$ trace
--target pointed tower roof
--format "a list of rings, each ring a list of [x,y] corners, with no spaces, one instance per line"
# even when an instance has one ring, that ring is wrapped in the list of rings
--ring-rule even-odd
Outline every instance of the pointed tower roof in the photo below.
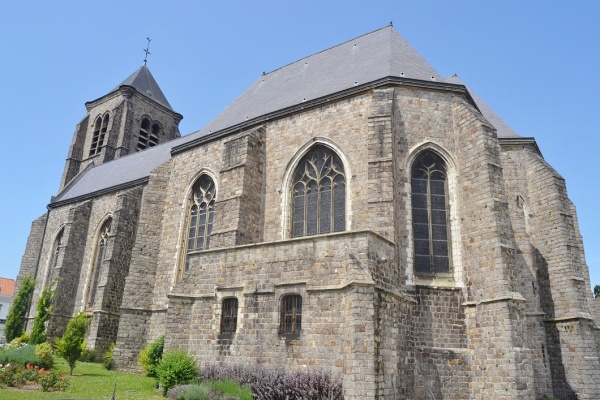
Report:
[[[135,88],[140,93],[166,107],[170,110],[173,111],[173,110],[159,86],[146,65],[142,65],[133,73],[115,88],[111,92],[117,90],[122,86],[129,86]]]

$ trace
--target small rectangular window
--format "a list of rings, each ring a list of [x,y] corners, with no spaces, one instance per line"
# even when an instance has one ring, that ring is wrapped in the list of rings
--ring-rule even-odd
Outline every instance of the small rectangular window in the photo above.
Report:
[[[299,335],[301,329],[302,311],[302,297],[299,295],[287,295],[282,298],[281,302],[280,323],[279,333],[285,335]]]
[[[232,335],[236,332],[237,324],[237,318],[238,302],[237,298],[228,298],[223,300],[222,306],[221,323],[221,334],[226,335]]]

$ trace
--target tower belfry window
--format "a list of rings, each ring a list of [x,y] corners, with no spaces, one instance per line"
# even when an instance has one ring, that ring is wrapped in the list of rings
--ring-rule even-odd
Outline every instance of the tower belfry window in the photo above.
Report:
[[[142,121],[140,128],[137,147],[137,151],[143,150],[147,148],[156,146],[159,141],[160,125],[156,123],[152,124],[149,119],[145,118]]]
[[[106,114],[103,119],[99,115],[94,124],[94,130],[91,144],[89,154],[90,157],[95,155],[99,153],[103,145],[107,130],[109,121],[109,116],[110,115]]]
[[[426,151],[417,158],[412,166],[411,181],[412,216],[414,248],[414,269],[416,274],[423,274],[430,275],[438,273],[450,273],[449,241],[450,237],[448,226],[448,193],[446,167],[444,161],[436,154],[430,151]]]

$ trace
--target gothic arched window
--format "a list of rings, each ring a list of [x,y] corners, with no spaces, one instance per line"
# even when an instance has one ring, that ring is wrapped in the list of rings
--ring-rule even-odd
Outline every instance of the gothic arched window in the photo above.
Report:
[[[108,126],[109,119],[109,115],[107,113],[103,119],[99,116],[97,118],[94,125],[94,131],[90,148],[89,156],[93,156],[99,153],[103,144],[106,134]]]
[[[58,263],[59,257],[61,250],[64,228],[62,228],[57,235],[53,244],[53,248],[52,249],[50,262],[48,266],[48,270],[46,271],[46,275],[43,283],[44,287],[50,284],[52,278],[53,270],[57,267]]]
[[[160,131],[160,127],[157,123],[151,124],[150,120],[145,117],[142,121],[140,128],[137,147],[137,150],[143,150],[147,148],[156,146],[159,140],[158,137]]]
[[[202,175],[193,186],[191,196],[188,222],[187,253],[195,251],[208,249],[210,244],[210,237],[213,225],[216,191],[215,185],[212,179],[207,175]],[[186,263],[185,270],[187,271],[189,267],[186,256]]]
[[[97,239],[93,262],[92,278],[90,283],[88,299],[86,306],[89,308],[93,307],[100,276],[102,264],[104,260],[112,222],[112,218],[108,218],[103,224],[101,228]]]
[[[341,231],[345,231],[345,201],[346,181],[343,164],[335,152],[324,146],[317,146],[309,151],[300,161],[293,175],[292,198],[292,237],[300,237]]]
[[[414,270],[416,274],[427,274],[446,273],[450,272],[449,244],[450,240],[448,221],[448,192],[446,166],[444,162],[438,155],[431,151],[426,151],[417,157],[412,166],[411,179],[412,218],[414,247]]]

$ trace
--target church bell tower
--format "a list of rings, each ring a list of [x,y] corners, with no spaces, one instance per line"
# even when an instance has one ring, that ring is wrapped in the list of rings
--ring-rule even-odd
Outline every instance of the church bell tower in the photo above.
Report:
[[[95,100],[86,103],[87,114],[77,126],[72,140],[59,191],[63,189],[81,172],[90,166],[97,165],[149,148],[180,137],[178,126],[183,116],[173,110],[145,63],[109,93]]]

